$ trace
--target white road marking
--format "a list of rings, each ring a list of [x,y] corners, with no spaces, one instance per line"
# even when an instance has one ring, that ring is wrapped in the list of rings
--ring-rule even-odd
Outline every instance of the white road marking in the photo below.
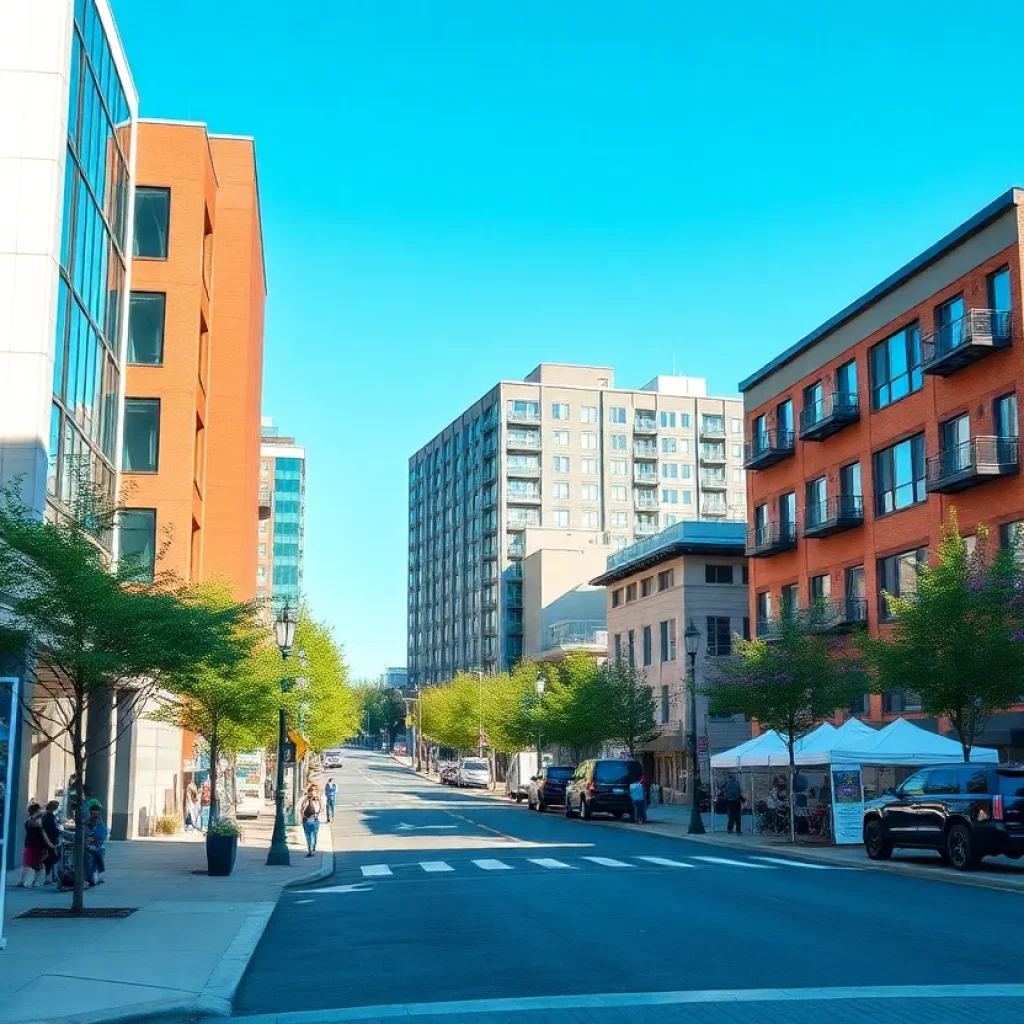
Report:
[[[339,885],[315,889],[293,890],[294,892],[303,894],[308,893],[316,894],[360,892],[372,891],[374,887],[360,883]]]
[[[309,899],[304,900],[296,901],[295,905],[299,905],[310,904],[314,902],[313,900]]]
[[[570,865],[555,859],[549,858],[528,858],[531,862],[545,868],[554,869],[572,869]]]
[[[660,857],[652,856],[639,856],[637,859],[660,866],[684,868],[692,868],[695,866],[688,863]]]
[[[493,859],[472,860],[472,863],[484,870],[512,870],[511,866],[499,860]]]
[[[605,867],[619,867],[628,868],[634,866],[626,862],[610,858],[595,856],[586,856],[584,859]]]
[[[441,861],[429,861],[425,862],[420,862],[420,866],[424,871],[429,873],[446,872],[454,871],[454,868],[445,862]]]
[[[771,864],[816,870],[846,870],[845,868],[836,866],[816,864],[805,861],[800,861],[774,857],[760,856],[752,856],[754,860],[761,861]]]
[[[380,877],[393,875],[391,869],[387,864],[377,864],[375,865],[366,865],[361,867],[361,871],[364,877]]]
[[[710,863],[721,865],[745,868],[767,870],[772,870],[767,865],[725,858],[710,856],[695,856],[694,859]]]

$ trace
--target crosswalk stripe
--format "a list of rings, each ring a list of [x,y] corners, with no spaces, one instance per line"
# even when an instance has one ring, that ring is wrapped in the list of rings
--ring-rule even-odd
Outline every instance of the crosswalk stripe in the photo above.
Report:
[[[420,862],[420,867],[426,872],[430,873],[454,871],[454,868],[445,862],[441,861],[428,861],[426,862]]]
[[[611,858],[595,856],[586,856],[584,859],[602,866],[611,867],[633,867],[629,863]]]
[[[364,877],[380,877],[393,875],[391,869],[387,864],[376,864],[374,865],[366,865],[361,867],[361,871]]]
[[[479,860],[473,860],[473,863],[484,870],[512,870],[511,866],[499,860],[493,859],[483,859]]]
[[[547,858],[529,858],[531,862],[545,868],[554,869],[571,869],[571,866],[555,859]]]
[[[833,866],[817,864],[803,861],[792,860],[774,857],[758,856],[754,856],[753,859],[767,863],[786,866],[816,870],[835,870],[840,869]]]
[[[695,866],[688,863],[660,857],[652,856],[638,856],[637,859],[660,866],[687,868],[692,868]]]
[[[752,862],[709,856],[695,856],[694,859],[710,863],[728,866],[766,870],[772,870],[768,865],[752,863]]]

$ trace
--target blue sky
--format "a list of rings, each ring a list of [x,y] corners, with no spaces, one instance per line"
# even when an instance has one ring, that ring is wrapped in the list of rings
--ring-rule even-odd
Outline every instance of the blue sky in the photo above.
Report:
[[[929,2],[827,4],[794,0],[724,3],[701,0],[352,0],[284,5],[266,0],[112,0],[146,116],[203,120],[214,131],[256,136],[269,278],[263,410],[306,445],[309,464],[305,581],[315,611],[334,624],[356,675],[372,675],[405,659],[406,477],[408,456],[498,379],[520,377],[544,360],[611,364],[626,387],[672,369],[707,377],[712,393],[734,393],[738,381],[1012,185],[1024,183],[1024,137],[1011,41],[1015,25],[1006,4]]]

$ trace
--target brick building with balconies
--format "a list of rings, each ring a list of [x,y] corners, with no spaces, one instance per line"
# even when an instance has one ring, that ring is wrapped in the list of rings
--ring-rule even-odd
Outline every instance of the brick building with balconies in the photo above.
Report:
[[[865,626],[875,635],[889,618],[883,593],[899,595],[915,583],[914,563],[936,548],[941,525],[955,508],[963,535],[971,538],[983,522],[1003,544],[1019,545],[1024,524],[1024,483],[1020,478],[1018,398],[1024,364],[1021,293],[1024,190],[1012,189],[741,383],[746,413],[751,617],[763,630],[776,613],[830,601],[834,628]],[[1013,757],[1024,755],[1024,699],[1019,706],[992,721],[980,742]],[[889,693],[867,697],[853,710],[879,722],[918,709],[913,694]]]

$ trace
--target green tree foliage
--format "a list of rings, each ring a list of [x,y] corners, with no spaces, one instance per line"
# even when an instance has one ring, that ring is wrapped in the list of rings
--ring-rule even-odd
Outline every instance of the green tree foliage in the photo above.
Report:
[[[583,760],[610,737],[610,723],[607,693],[601,671],[594,660],[582,652],[571,654],[550,671],[541,714],[542,730],[545,742],[566,747],[575,763]]]
[[[390,740],[404,731],[405,704],[400,694],[393,689],[374,682],[363,681],[355,686],[354,693],[356,724],[355,732],[362,731],[369,736],[378,737],[383,729]]]
[[[509,754],[534,747],[543,731],[543,704],[537,694],[537,681],[542,675],[535,663],[525,660],[518,664],[512,672],[484,677],[483,686],[485,732],[490,746],[497,752]]]
[[[627,748],[631,757],[635,755],[637,749],[660,735],[656,720],[657,707],[651,686],[647,683],[643,672],[623,661],[615,663],[606,663],[599,672],[599,684],[606,706],[607,739],[620,743]]]
[[[961,537],[954,513],[943,528],[936,562],[917,567],[916,592],[900,598],[886,597],[895,620],[889,635],[864,641],[865,652],[875,672],[875,690],[903,690],[917,695],[926,714],[948,717],[960,741],[965,759],[991,717],[1017,703],[1024,688],[1024,571],[1011,550],[991,548],[988,530],[979,525],[974,553],[969,553]]]
[[[338,746],[356,734],[360,727],[360,697],[348,683],[348,667],[330,626],[313,618],[307,607],[302,607],[296,627],[295,652],[299,665],[289,665],[290,670],[302,677],[304,684],[292,690],[289,696],[293,716],[291,720],[297,722],[301,704],[303,733],[312,751],[319,752]]]

